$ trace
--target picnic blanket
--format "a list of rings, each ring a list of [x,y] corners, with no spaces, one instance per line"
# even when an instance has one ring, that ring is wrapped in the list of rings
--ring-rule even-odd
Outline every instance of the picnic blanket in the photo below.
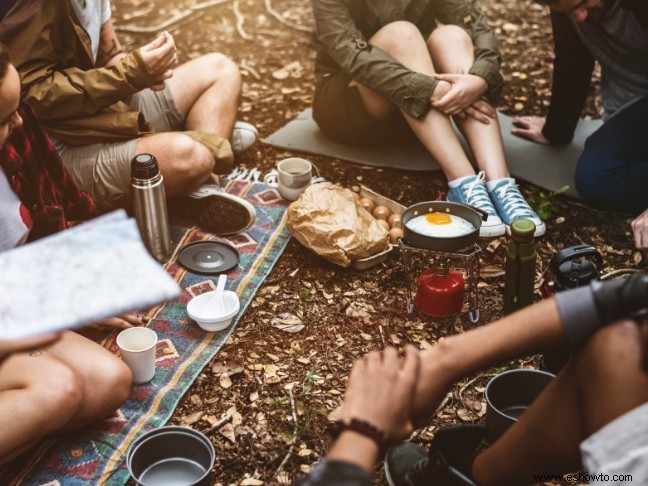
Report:
[[[85,486],[93,484],[123,485],[130,478],[124,459],[129,446],[136,437],[148,430],[162,426],[167,422],[182,397],[203,369],[222,347],[288,243],[290,235],[285,226],[287,204],[275,190],[262,183],[233,180],[227,187],[228,192],[243,197],[255,206],[257,213],[257,222],[246,232],[230,237],[222,238],[207,234],[196,228],[174,224],[171,236],[177,248],[165,269],[183,288],[179,298],[151,309],[145,314],[152,320],[146,325],[158,333],[156,375],[150,383],[133,387],[131,396],[113,417],[74,433],[44,441],[12,464],[0,470],[0,485],[10,485]],[[189,272],[177,262],[178,250],[189,242],[211,239],[230,244],[238,250],[240,257],[239,265],[228,273],[227,289],[236,291],[240,298],[241,310],[227,330],[208,334],[199,328],[186,314],[186,303],[195,295],[214,288],[218,276],[201,275]],[[101,343],[114,352],[118,351],[115,341],[117,331],[108,335],[102,334]]]
[[[312,117],[312,108],[307,108],[295,118],[262,141],[268,145],[307,153],[323,155],[369,166],[389,167],[415,171],[440,170],[439,165],[414,137],[401,136],[395,142],[393,137],[377,146],[355,146],[338,143],[327,139],[318,128]],[[569,144],[557,146],[540,145],[511,135],[512,117],[498,113],[508,167],[514,177],[524,180],[551,191],[559,189],[564,185],[571,186],[565,194],[579,198],[574,186],[574,171],[585,141],[603,123],[599,120],[581,120],[576,129],[573,141]],[[459,138],[467,154],[471,154],[462,136]]]

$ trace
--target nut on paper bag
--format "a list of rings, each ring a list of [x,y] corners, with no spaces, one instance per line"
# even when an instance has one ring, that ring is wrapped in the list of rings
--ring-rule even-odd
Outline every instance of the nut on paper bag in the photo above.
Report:
[[[344,267],[351,266],[352,261],[372,256],[385,250],[388,246],[388,234],[372,215],[357,203],[358,196],[350,190],[330,184],[317,184],[309,187],[300,198],[289,206],[288,212],[287,225],[293,236],[303,245],[327,260]]]

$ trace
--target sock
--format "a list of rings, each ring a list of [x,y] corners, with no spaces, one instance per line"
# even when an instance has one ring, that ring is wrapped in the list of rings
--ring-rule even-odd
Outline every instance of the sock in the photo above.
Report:
[[[469,175],[471,176],[467,176],[452,180],[453,181],[448,181],[448,185],[450,188],[454,188],[458,187],[465,181],[470,178],[474,178],[475,176],[473,175]]]
[[[510,177],[507,178],[498,179],[494,180],[486,181],[486,187],[488,192],[490,192],[502,181],[510,181],[515,184],[515,179]]]

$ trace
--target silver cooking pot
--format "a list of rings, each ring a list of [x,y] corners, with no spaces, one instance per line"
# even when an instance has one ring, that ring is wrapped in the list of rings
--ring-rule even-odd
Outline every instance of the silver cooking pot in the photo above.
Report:
[[[401,216],[404,238],[407,243],[412,246],[418,248],[436,251],[454,252],[477,242],[482,221],[486,219],[487,214],[479,211],[469,206],[462,204],[444,201],[429,201],[415,204],[407,208]],[[414,218],[431,212],[442,212],[458,216],[466,220],[472,224],[474,228],[472,232],[460,236],[446,237],[435,237],[423,235],[409,228],[407,223]]]

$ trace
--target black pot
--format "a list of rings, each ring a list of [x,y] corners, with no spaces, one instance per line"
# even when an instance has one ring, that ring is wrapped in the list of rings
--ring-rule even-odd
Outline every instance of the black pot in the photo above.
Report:
[[[487,403],[486,421],[489,441],[494,442],[505,432],[532,403],[544,389],[549,382],[554,378],[553,374],[538,370],[530,369],[515,369],[498,374],[490,380],[486,388],[485,395]]]
[[[444,201],[432,201],[426,202],[418,203],[407,208],[401,216],[405,242],[414,247],[428,250],[450,252],[454,252],[473,244],[477,241],[482,221],[482,214],[476,210],[466,205],[462,204]],[[423,235],[407,227],[407,222],[416,217],[426,214],[431,212],[442,212],[458,216],[470,222],[474,226],[475,230],[462,236],[450,237],[434,237]]]
[[[211,476],[211,471],[215,458],[215,451],[209,439],[203,434],[190,428],[177,426],[167,426],[149,431],[136,439],[130,447],[127,456],[127,465],[132,477],[140,486],[156,486],[162,484],[181,484],[189,486],[208,486],[212,485]]]

